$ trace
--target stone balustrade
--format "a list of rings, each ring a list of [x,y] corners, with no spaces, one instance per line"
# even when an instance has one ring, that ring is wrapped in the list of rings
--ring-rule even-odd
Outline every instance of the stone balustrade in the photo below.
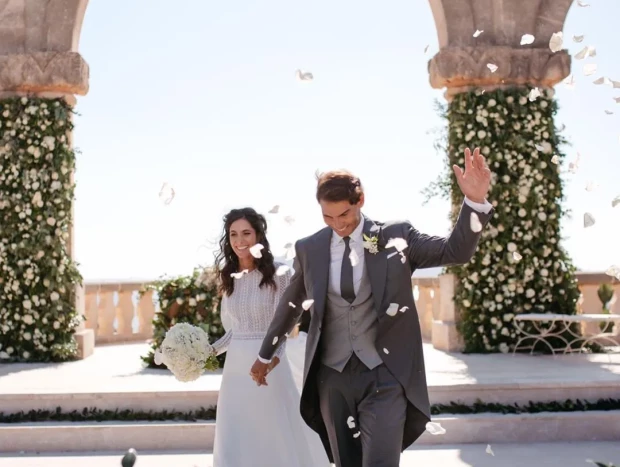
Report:
[[[152,338],[152,322],[156,309],[154,293],[149,291],[139,298],[138,293],[145,282],[121,282],[85,283],[85,294],[86,328],[95,330],[97,344],[143,341]],[[442,350],[455,351],[460,349],[460,340],[455,328],[458,321],[458,308],[452,300],[453,287],[452,276],[445,275],[440,277],[412,278],[412,291],[419,316],[422,334],[425,341],[432,342],[435,347]],[[578,273],[577,277],[582,295],[578,307],[578,313],[601,313],[602,305],[596,293],[600,284],[606,282],[614,286],[616,296],[620,298],[620,282],[603,273]],[[612,313],[620,314],[620,300],[614,299],[610,308]],[[595,322],[586,326],[598,326]]]
[[[145,282],[109,282],[105,283],[85,283],[85,303],[86,329],[94,329],[97,344],[139,341],[150,339],[153,334],[152,321],[156,311],[153,291],[146,292],[143,296],[139,298],[139,292]]]

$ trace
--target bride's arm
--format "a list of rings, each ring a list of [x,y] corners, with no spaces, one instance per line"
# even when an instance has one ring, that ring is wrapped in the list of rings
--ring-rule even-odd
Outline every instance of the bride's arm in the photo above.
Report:
[[[226,332],[223,336],[212,344],[213,349],[216,356],[218,356],[226,351],[232,339],[233,334],[232,325],[230,318],[228,314],[227,303],[227,299],[225,293],[222,298],[221,307],[221,319],[223,328]]]

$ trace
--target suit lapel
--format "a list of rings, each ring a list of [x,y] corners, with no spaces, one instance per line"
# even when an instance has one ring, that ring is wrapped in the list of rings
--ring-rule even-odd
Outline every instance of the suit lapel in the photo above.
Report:
[[[366,247],[364,251],[367,273],[370,281],[376,309],[379,310],[381,306],[384,292],[387,274],[387,257],[385,251],[380,251],[376,253],[371,253]],[[382,237],[382,232],[379,226],[369,219],[365,218],[363,233],[368,237],[378,237],[379,243],[383,244]]]
[[[314,300],[314,309],[322,321],[327,296],[327,292],[331,255],[330,256],[331,248],[332,228],[324,228],[318,235],[311,249],[310,273],[314,286],[313,297],[308,297]]]

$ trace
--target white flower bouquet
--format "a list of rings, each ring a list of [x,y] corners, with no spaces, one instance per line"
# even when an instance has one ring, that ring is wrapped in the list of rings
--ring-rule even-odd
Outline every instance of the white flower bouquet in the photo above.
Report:
[[[157,365],[165,364],[172,372],[177,380],[184,382],[194,381],[206,370],[216,370],[219,366],[214,350],[209,342],[209,336],[204,330],[188,323],[177,323],[167,331],[166,335],[160,347],[156,352],[154,358]]]

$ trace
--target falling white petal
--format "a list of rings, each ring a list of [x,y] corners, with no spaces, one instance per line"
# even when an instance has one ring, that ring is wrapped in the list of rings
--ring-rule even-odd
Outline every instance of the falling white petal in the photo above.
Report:
[[[620,205],[620,195],[616,197],[612,200],[612,204],[611,202],[612,207],[616,207],[616,206]]]
[[[494,73],[498,70],[498,66],[492,63],[488,63],[487,66],[487,68],[492,72],[490,73]]]
[[[277,214],[279,211],[279,205],[275,205],[267,212],[273,214]]]
[[[311,81],[315,78],[313,78],[313,74],[310,72],[305,72],[299,69],[297,70],[296,71],[296,76],[298,80],[303,81]]]
[[[538,87],[535,87],[535,88],[531,90],[528,97],[529,97],[529,101],[532,102],[536,100],[537,98],[541,96],[541,93]]]
[[[615,265],[611,265],[605,272],[605,274],[610,275],[608,276],[616,277],[620,275],[620,266]]]
[[[533,43],[535,39],[536,38],[532,35],[530,34],[526,34],[522,36],[521,40],[520,45],[528,45]]]
[[[161,365],[163,362],[163,354],[161,350],[159,349],[157,349],[154,355],[154,361],[156,365]]]
[[[480,36],[484,31],[485,30],[476,30],[473,35],[474,38],[476,38]]]
[[[585,66],[584,64],[583,71],[585,76],[589,76],[597,72],[597,64],[586,64]]]
[[[401,252],[402,251],[407,248],[407,243],[405,239],[401,238],[393,238],[389,239],[385,247],[387,249],[394,247],[397,251]]]
[[[612,83],[613,88],[620,88],[620,81],[617,81],[611,80],[611,85]]]
[[[293,302],[289,302],[288,305],[293,308],[296,308],[296,306]]]
[[[166,205],[168,205],[171,203],[175,196],[175,190],[166,183],[163,183],[163,184],[160,190],[159,195],[160,200]]]
[[[549,47],[552,52],[555,53],[563,49],[563,34],[560,30],[560,32],[554,33],[551,37],[549,44]]]
[[[564,81],[564,83],[568,89],[573,89],[575,86],[574,74],[573,76],[572,72]]]
[[[590,5],[590,4],[585,2],[582,0],[577,0],[577,2],[578,6],[583,7],[589,7]]]
[[[514,251],[516,252],[513,252],[513,259],[516,261],[520,261],[522,258],[522,254],[521,256],[518,252]]]
[[[404,264],[405,264],[406,260],[406,257],[403,252],[398,253],[400,254],[401,258],[401,263]]]
[[[276,271],[276,275],[279,276],[286,274],[286,272],[290,269],[292,269],[287,265],[279,265]]]
[[[574,162],[570,162],[569,165],[569,172],[574,173],[572,174],[576,173],[579,167],[580,159],[581,158],[580,153],[577,153],[577,156]]]
[[[246,269],[243,270],[239,272],[229,274],[235,279],[241,279],[241,278],[243,275],[248,273],[248,270]]]
[[[583,49],[576,54],[574,56],[575,59],[580,60],[584,59],[588,54],[589,50],[589,47],[587,46],[586,45]]]
[[[302,304],[302,308],[307,311],[311,307],[314,302],[314,300],[312,299],[306,299]]]
[[[349,258],[351,262],[352,267],[354,267],[358,265],[359,263],[359,256],[356,250],[352,249],[349,255]]]
[[[429,45],[426,45],[424,49],[424,52],[422,53],[426,54],[429,48]]]
[[[439,423],[433,422],[428,422],[426,425],[426,431],[433,435],[441,435],[446,433],[446,431]]]
[[[349,416],[347,420],[347,423],[348,427],[352,429],[355,428],[356,424],[355,423],[354,417],[350,416]]]
[[[613,99],[616,103],[620,103],[620,97],[614,97]]]
[[[592,46],[588,46],[588,56],[591,57],[596,57],[597,54],[596,49],[596,48]]]
[[[284,221],[288,223],[290,225],[294,223],[295,221],[294,217],[290,216],[285,216],[284,219]]]
[[[589,181],[586,185],[585,189],[587,190],[585,191],[591,192],[597,189],[598,188],[598,184],[597,183],[593,181]]]
[[[491,447],[491,445],[487,445],[485,453],[490,454],[490,455],[495,456],[493,451]]]
[[[389,350],[385,348],[383,348],[383,352],[386,354],[389,354]]]
[[[481,231],[483,227],[479,219],[478,215],[474,212],[472,212],[470,216],[470,227],[472,231],[472,232],[477,233]]]
[[[399,310],[402,314],[403,313],[410,308],[408,306],[404,306]]]
[[[361,432],[360,431],[356,432],[353,436],[354,438],[358,438],[360,436]]]
[[[288,243],[284,246],[285,250],[285,256],[287,260],[291,260],[291,259],[295,258],[296,254],[295,249],[292,243]]]
[[[265,248],[264,247],[262,244],[258,243],[250,247],[250,252],[254,258],[261,258],[262,256],[261,250]]]
[[[276,336],[273,338],[272,345],[276,345],[276,344],[278,341],[278,337]]]
[[[607,77],[601,77],[593,81],[593,84],[597,85],[601,85],[605,84],[607,85],[611,85],[611,80]]]
[[[595,220],[594,216],[590,213],[585,213],[584,216],[584,227],[587,228],[592,226],[595,224]]]
[[[573,41],[577,43],[581,43],[584,40],[585,36],[583,35],[574,35],[573,37]]]
[[[559,157],[558,155],[554,155],[551,159],[551,161],[552,163],[557,165],[559,162]]]
[[[387,309],[386,312],[387,315],[393,317],[394,315],[395,317],[398,312],[399,303],[391,303],[390,304]]]
[[[608,115],[613,115],[614,113],[613,111],[609,110],[605,110],[605,113]]]

